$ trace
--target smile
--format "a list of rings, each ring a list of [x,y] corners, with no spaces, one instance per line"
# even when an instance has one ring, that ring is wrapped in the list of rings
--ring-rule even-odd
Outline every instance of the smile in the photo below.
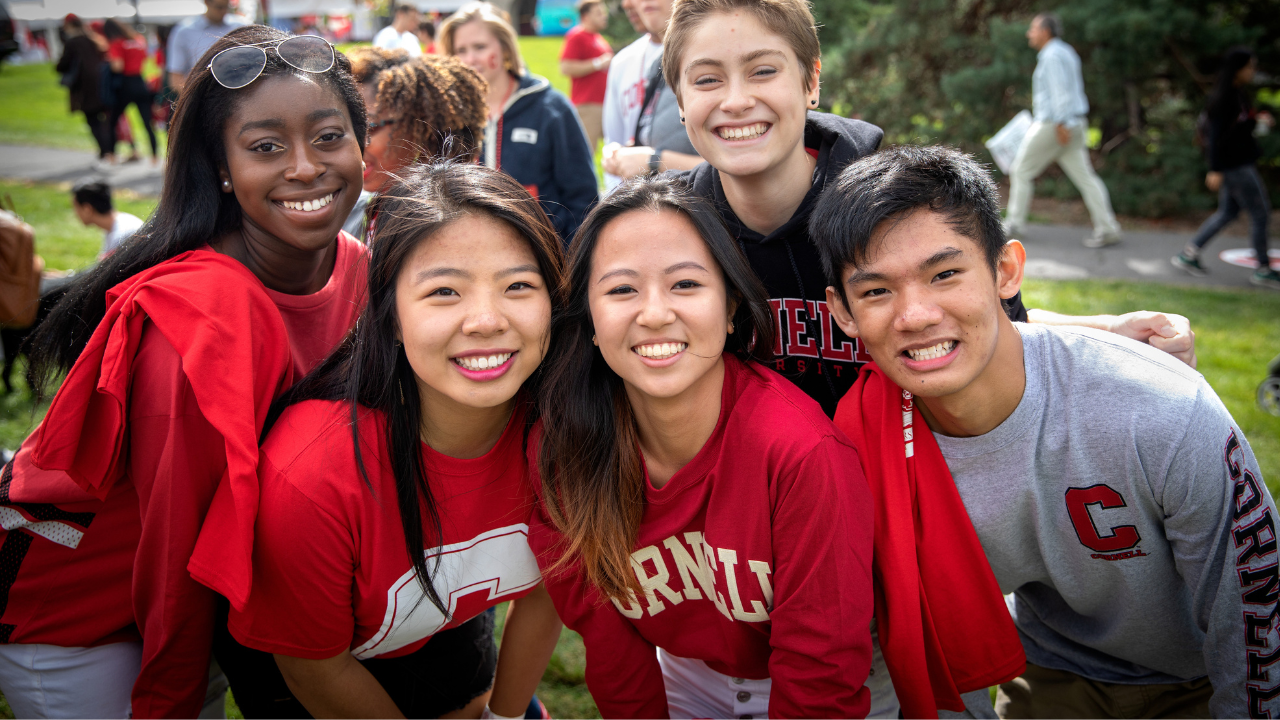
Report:
[[[299,202],[281,201],[277,201],[279,204],[288,209],[305,212],[311,212],[319,210],[325,207],[334,199],[336,192],[318,199]]]
[[[687,343],[678,342],[676,343],[662,343],[647,345],[642,345],[632,348],[636,353],[644,357],[656,360],[662,360],[670,358],[682,352],[688,347]]]
[[[496,368],[504,364],[512,357],[513,353],[509,352],[502,353],[485,356],[473,356],[452,358],[453,362],[465,369],[475,372],[487,370]]]
[[[723,139],[728,140],[747,140],[759,137],[765,133],[770,129],[771,124],[762,122],[742,127],[721,127],[716,129],[717,135]]]
[[[919,361],[924,361],[937,359],[948,355],[957,345],[957,341],[952,340],[942,342],[930,347],[917,349],[912,349],[904,351],[912,360]]]

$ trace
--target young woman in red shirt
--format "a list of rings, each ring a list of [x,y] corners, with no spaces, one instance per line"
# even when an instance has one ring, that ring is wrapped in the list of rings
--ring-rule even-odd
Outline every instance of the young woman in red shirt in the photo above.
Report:
[[[153,165],[158,163],[158,146],[151,110],[153,95],[142,75],[142,68],[148,55],[146,40],[138,35],[130,26],[108,17],[104,24],[104,34],[109,42],[107,57],[115,84],[114,102],[110,115],[111,128],[113,133],[130,103],[137,108],[150,142]]]
[[[0,591],[7,600],[0,615],[0,686],[19,716],[196,717],[206,704],[216,595],[197,578],[242,604],[248,587],[224,581],[226,573],[248,564],[257,495],[258,438],[271,401],[321,361],[351,327],[363,298],[365,248],[339,229],[360,189],[366,113],[345,59],[324,41],[253,25],[233,31],[215,43],[193,72],[175,111],[163,193],[155,212],[141,231],[72,285],[32,339],[31,364],[46,387],[63,372],[67,374],[44,420],[0,474],[0,513],[4,518]],[[216,501],[236,508],[239,533],[213,545],[196,541],[207,512]],[[223,703],[220,687],[211,702]]]
[[[536,503],[525,460],[526,435],[537,416],[538,367],[548,346],[553,308],[560,305],[562,262],[557,236],[537,201],[506,174],[476,165],[442,164],[417,170],[373,200],[379,219],[370,259],[369,302],[354,331],[321,366],[283,397],[262,447],[260,505],[254,551],[252,592],[244,608],[233,608],[228,626],[237,641],[273,655],[291,692],[315,717],[523,717],[562,629],[528,543],[529,521]],[[494,649],[492,606],[511,600],[500,652]]]
[[[571,247],[568,304],[543,372],[543,427],[537,464],[543,504],[530,538],[564,624],[582,634],[587,650],[587,682],[604,717],[863,717],[870,699],[863,686],[871,663],[871,501],[857,453],[811,398],[763,364],[771,358],[774,328],[765,292],[712,208],[669,179],[641,179],[621,186],[589,215]]]

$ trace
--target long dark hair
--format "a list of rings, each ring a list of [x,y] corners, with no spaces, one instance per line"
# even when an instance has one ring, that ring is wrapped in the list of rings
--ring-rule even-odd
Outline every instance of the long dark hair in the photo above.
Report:
[[[611,369],[591,342],[594,334],[588,299],[589,280],[594,251],[604,228],[631,210],[669,210],[689,218],[722,271],[730,299],[739,301],[733,320],[737,332],[728,336],[725,349],[744,360],[771,360],[775,329],[766,291],[712,206],[691,194],[680,181],[663,177],[639,178],[622,185],[593,209],[578,231],[571,246],[566,307],[553,323],[554,344],[543,365],[546,375],[542,387],[543,432],[538,461],[548,515],[565,538],[564,552],[552,572],[580,559],[588,579],[606,595],[622,600],[629,590],[640,589],[629,562],[644,511],[644,475],[635,420],[621,378]]]
[[[527,240],[551,295],[553,312],[562,305],[564,262],[558,237],[537,200],[505,173],[473,164],[441,163],[417,168],[373,200],[378,219],[368,268],[368,301],[355,327],[323,363],[277,400],[268,416],[267,429],[287,406],[312,399],[349,402],[353,444],[357,463],[366,487],[373,488],[361,451],[359,421],[362,407],[380,412],[386,417],[385,450],[393,471],[406,550],[425,596],[447,617],[449,608],[433,587],[434,570],[427,567],[423,548],[440,544],[441,532],[438,510],[422,461],[420,445],[422,421],[419,390],[413,370],[397,340],[396,281],[405,262],[417,246],[449,224],[467,215],[483,215],[506,223]],[[524,404],[526,431],[538,418],[539,370],[527,380],[517,402]],[[426,535],[420,502],[426,507]]]
[[[247,93],[225,88],[214,79],[207,67],[214,54],[231,47],[284,40],[290,35],[266,26],[255,25],[235,29],[217,41],[195,65],[176,104],[168,141],[169,149],[161,197],[155,212],[135,235],[73,283],[30,340],[29,361],[38,397],[43,397],[59,373],[71,368],[106,312],[105,295],[110,288],[132,276],[187,251],[199,249],[224,234],[241,227],[242,211],[234,194],[220,192],[218,170],[226,164],[223,127]],[[267,51],[267,63],[259,79],[275,75],[296,75],[320,82],[331,88],[346,104],[357,140],[363,149],[368,125],[363,101],[350,74],[347,59],[338,53],[333,68],[322,74],[306,74],[282,62],[276,52]]]
[[[1209,107],[1216,110],[1221,110],[1228,104],[1234,102],[1242,94],[1235,85],[1235,79],[1238,72],[1252,62],[1256,56],[1251,48],[1244,46],[1236,46],[1229,49],[1224,56],[1209,101]]]

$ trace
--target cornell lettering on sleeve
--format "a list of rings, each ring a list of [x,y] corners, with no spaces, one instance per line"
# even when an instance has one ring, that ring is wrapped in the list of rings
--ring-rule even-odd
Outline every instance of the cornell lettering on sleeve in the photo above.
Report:
[[[1262,501],[1263,496],[1255,476],[1243,463],[1243,452],[1234,430],[1228,436],[1224,449],[1224,458],[1228,472],[1235,484],[1233,490],[1232,537],[1236,551],[1236,567],[1241,586],[1240,592],[1245,609],[1243,613],[1247,669],[1247,689],[1250,717],[1269,718],[1273,715],[1264,705],[1280,695],[1280,675],[1273,666],[1280,658],[1280,637],[1276,628],[1277,600],[1280,595],[1280,574],[1277,563],[1277,541],[1274,519],[1270,510]]]

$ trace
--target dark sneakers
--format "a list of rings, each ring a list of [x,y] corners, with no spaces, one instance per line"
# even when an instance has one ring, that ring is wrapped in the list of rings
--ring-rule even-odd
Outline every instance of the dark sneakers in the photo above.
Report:
[[[1208,276],[1208,271],[1202,264],[1198,257],[1189,257],[1182,252],[1170,259],[1173,266],[1193,276],[1200,277]]]
[[[1262,287],[1280,290],[1280,273],[1273,269],[1269,268],[1259,268],[1250,278],[1251,284]]]

